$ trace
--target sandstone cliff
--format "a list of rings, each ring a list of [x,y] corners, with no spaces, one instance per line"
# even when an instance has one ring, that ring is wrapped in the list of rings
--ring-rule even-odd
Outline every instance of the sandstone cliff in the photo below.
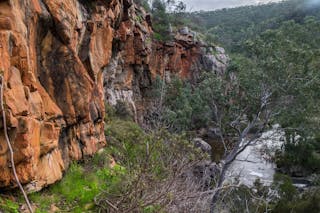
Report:
[[[223,72],[228,59],[221,48],[216,48],[217,56],[212,56],[212,47],[207,46],[197,39],[193,32],[182,32],[176,35],[175,41],[164,43],[152,40],[151,17],[143,10],[128,0],[103,0],[99,1],[63,0],[1,0],[0,5],[0,70],[5,80],[4,97],[9,135],[14,148],[15,163],[20,180],[31,190],[37,190],[60,179],[70,160],[78,160],[95,152],[106,144],[104,133],[104,101],[114,104],[119,100],[127,101],[135,107],[138,112],[143,110],[143,100],[145,91],[149,89],[154,78],[158,75],[168,78],[173,74],[190,79],[196,77],[200,70]],[[3,126],[0,125],[0,188],[15,186],[10,166],[8,148],[4,139]]]
[[[115,30],[113,45],[113,53],[109,64],[104,68],[104,85],[106,102],[114,106],[119,100],[130,104],[138,117],[137,120],[142,123],[142,116],[146,106],[144,101],[145,93],[151,89],[152,83],[156,76],[160,76],[168,82],[174,75],[182,78],[191,80],[197,78],[201,71],[210,71],[219,74],[224,72],[229,59],[223,48],[208,45],[198,38],[197,33],[189,30],[188,28],[184,28],[175,34],[173,41],[163,42],[155,41],[152,37],[153,33],[152,30],[151,17],[141,8],[129,1],[125,1],[122,19],[120,24]]]

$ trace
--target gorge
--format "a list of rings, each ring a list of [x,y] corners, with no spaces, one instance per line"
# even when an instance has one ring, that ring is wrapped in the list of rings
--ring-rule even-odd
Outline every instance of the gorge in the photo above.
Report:
[[[145,106],[144,93],[151,88],[153,81],[157,75],[170,78],[170,75],[177,75],[184,79],[194,79],[203,69],[215,72],[224,72],[228,60],[222,49],[215,57],[211,52],[216,47],[208,46],[196,38],[194,34],[187,32],[177,34],[173,42],[161,42],[152,40],[152,27],[150,17],[143,9],[129,0],[95,1],[91,3],[74,0],[63,1],[59,0],[30,0],[26,1],[8,0],[0,2],[0,51],[1,57],[0,68],[6,81],[4,92],[8,130],[13,145],[16,168],[20,180],[30,191],[36,191],[62,178],[62,174],[72,160],[78,160],[88,155],[92,155],[107,144],[104,135],[104,103],[116,104],[117,100],[129,102],[135,109],[139,122]],[[0,144],[0,187],[14,187],[15,183],[9,165],[8,150],[2,129]]]
[[[0,85],[2,89],[0,121],[0,212],[85,212],[136,213],[181,212],[231,212],[318,213],[320,208],[320,125],[318,117],[320,110],[320,50],[320,14],[319,5],[310,0],[287,0],[279,2],[211,11],[188,12],[184,1],[170,0],[0,0]],[[28,194],[31,205],[26,205],[21,196],[19,181]]]

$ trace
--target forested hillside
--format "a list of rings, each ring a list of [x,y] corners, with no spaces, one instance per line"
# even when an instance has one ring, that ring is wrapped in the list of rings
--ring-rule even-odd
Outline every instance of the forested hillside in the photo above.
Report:
[[[320,86],[319,81],[320,55],[320,1],[290,0],[278,3],[273,3],[257,6],[250,6],[206,12],[195,12],[189,15],[191,25],[204,33],[208,42],[212,42],[226,47],[231,55],[231,64],[228,69],[230,73],[234,72],[238,79],[246,79],[247,83],[251,85],[251,89],[256,92],[262,88],[258,86],[268,87],[275,101],[271,106],[277,115],[273,120],[291,129],[287,134],[299,134],[304,139],[300,138],[299,143],[288,138],[287,152],[285,152],[286,162],[301,166],[313,170],[319,170],[320,166],[319,161],[314,159],[316,155],[310,154],[315,150],[320,153],[318,137],[319,121],[317,117],[319,113],[319,94]],[[245,88],[247,96],[249,90]],[[301,148],[293,148],[297,145]],[[306,153],[302,154],[303,149]]]
[[[319,177],[320,167],[320,150],[319,119],[320,109],[319,105],[320,95],[320,62],[320,3],[316,1],[289,0],[278,3],[256,6],[251,6],[207,12],[196,12],[191,14],[190,26],[202,31],[207,41],[221,45],[226,48],[231,56],[231,63],[227,72],[239,78],[240,90],[244,91],[247,100],[253,97],[262,98],[263,91],[268,94],[268,104],[266,112],[270,113],[270,124],[280,124],[285,134],[283,147],[276,156],[276,162],[280,173],[295,178],[313,179],[309,177]],[[319,181],[312,182],[314,188],[304,191],[303,196],[288,185],[283,188],[286,194],[272,208],[272,212],[319,212],[319,206],[312,201],[318,202],[319,197],[314,197],[313,193]],[[257,102],[247,102],[249,108],[255,108]]]
[[[265,5],[255,6],[246,6],[237,8],[217,10],[218,11],[202,12],[195,12],[190,14],[191,19],[190,24],[193,27],[203,32],[206,32],[208,40],[221,44],[223,47],[234,51],[241,48],[241,43],[246,40],[252,38],[268,29],[276,29],[285,21],[293,20],[299,23],[303,23],[305,16],[313,16],[320,19],[319,5],[316,1],[296,0],[290,0],[277,3],[270,3]]]

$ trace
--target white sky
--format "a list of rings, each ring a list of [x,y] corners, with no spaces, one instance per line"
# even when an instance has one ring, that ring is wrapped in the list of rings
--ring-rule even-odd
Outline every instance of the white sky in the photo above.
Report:
[[[226,8],[242,6],[247,5],[251,5],[264,3],[273,2],[278,2],[282,0],[183,0],[183,1],[187,6],[187,11],[193,10],[191,11],[206,10],[212,10]]]

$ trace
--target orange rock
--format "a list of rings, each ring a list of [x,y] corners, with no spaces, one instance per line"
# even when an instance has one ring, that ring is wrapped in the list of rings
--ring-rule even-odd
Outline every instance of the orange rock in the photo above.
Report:
[[[14,115],[28,115],[29,113],[29,106],[26,98],[26,94],[21,79],[20,71],[14,67],[11,67],[10,71],[9,69],[9,74],[7,82],[7,87],[5,95],[6,104],[13,114]]]
[[[19,178],[33,192],[60,179],[64,170],[72,160],[79,160],[87,155],[92,155],[106,145],[104,133],[104,97],[108,97],[113,104],[118,100],[127,101],[135,113],[135,119],[142,121],[141,117],[148,105],[146,95],[157,75],[166,80],[175,75],[188,79],[194,78],[200,69],[204,46],[197,41],[192,34],[176,36],[175,41],[167,43],[152,41],[153,35],[150,16],[130,0],[92,1],[91,6],[81,4],[79,0],[29,0],[0,1],[0,73],[5,79],[4,91],[5,113],[7,118],[8,132],[14,148],[14,157]],[[4,139],[3,126],[0,123],[0,187],[16,187],[9,163],[8,148]]]
[[[60,128],[55,127],[53,123],[47,122],[46,122],[41,125],[40,134],[40,154],[43,155],[50,152],[54,149],[58,148],[58,142],[59,138]]]
[[[86,15],[82,5],[76,0],[44,0],[45,7],[41,6],[39,0],[27,0],[23,1],[15,1],[14,5],[6,1],[0,1],[0,70],[5,79],[4,97],[6,105],[6,112],[8,131],[14,150],[14,159],[19,177],[22,183],[27,184],[30,190],[37,190],[60,179],[64,170],[72,160],[79,160],[85,155],[91,155],[106,144],[104,134],[104,107],[102,79],[102,70],[109,62],[112,49],[114,19],[120,16],[119,1],[112,1],[98,10],[94,10],[90,16]],[[9,163],[7,146],[3,136],[4,127],[1,123],[0,128],[0,188],[16,186]],[[79,58],[80,48],[90,58],[91,62],[90,66]],[[86,23],[91,21],[95,27],[91,32]],[[112,9],[113,13],[106,13]]]
[[[37,169],[35,181],[34,181],[27,186],[28,188],[29,186],[28,191],[37,191],[41,190],[43,186],[46,186],[55,183],[56,181],[61,179],[63,174],[62,172],[65,168],[61,153],[58,149],[54,149],[54,150],[50,152],[40,159],[39,163],[37,165]]]
[[[75,53],[79,37],[77,30],[77,26],[81,26],[82,17],[78,1],[74,0],[44,0],[44,2],[47,6],[51,15],[52,15],[56,26],[56,31],[64,44],[69,46]]]
[[[6,17],[2,17],[1,19],[0,17],[0,29],[3,30],[11,30],[12,28],[12,23],[10,18]]]
[[[92,34],[91,33],[90,48],[90,52],[89,52],[91,67],[94,73],[94,80],[97,80],[97,76],[99,72],[101,72],[102,68],[106,66],[108,64],[111,57],[112,52],[113,30],[109,25],[107,20],[100,20],[98,19],[95,23]]]

